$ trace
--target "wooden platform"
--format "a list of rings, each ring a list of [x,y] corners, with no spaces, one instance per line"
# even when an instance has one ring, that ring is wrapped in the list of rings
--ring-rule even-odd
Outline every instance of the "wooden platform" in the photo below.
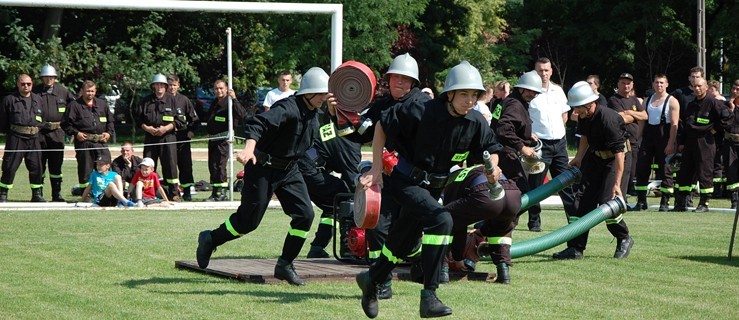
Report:
[[[241,281],[253,283],[284,283],[274,277],[274,269],[277,259],[212,259],[207,269],[200,269],[195,260],[185,260],[175,261],[175,267],[208,274],[235,279]],[[314,259],[294,260],[294,266],[301,278],[308,282],[317,281],[355,281],[355,276],[360,272],[367,270],[368,266],[345,263],[329,258],[327,259]],[[479,272],[469,273],[450,272],[450,280],[494,281],[495,274]],[[403,280],[410,280],[410,272],[408,267],[399,266],[393,271],[394,279]]]

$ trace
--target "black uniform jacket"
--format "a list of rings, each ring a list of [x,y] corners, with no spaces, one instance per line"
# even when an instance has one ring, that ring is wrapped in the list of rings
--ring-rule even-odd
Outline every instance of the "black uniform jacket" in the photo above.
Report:
[[[62,128],[67,135],[74,136],[79,132],[97,134],[101,134],[106,132],[113,136],[115,131],[113,114],[111,114],[106,101],[99,98],[94,98],[94,105],[89,108],[83,98],[79,98],[69,104],[61,122]]]
[[[229,121],[228,116],[228,100],[224,98],[213,102],[211,106],[210,115],[207,122],[207,133],[213,135],[229,131],[228,130]],[[243,120],[246,116],[246,109],[241,105],[237,99],[233,99],[232,106],[234,119],[233,124],[235,129],[239,124],[243,122]]]
[[[387,143],[393,145],[400,156],[418,168],[430,173],[441,174],[447,174],[452,166],[463,161],[472,153],[481,154],[485,149],[491,153],[498,153],[502,148],[483,116],[478,112],[470,111],[465,116],[455,117],[448,112],[446,104],[440,97],[423,103],[416,103],[398,106],[382,111],[381,124],[387,137]]]
[[[75,99],[73,95],[65,88],[61,85],[57,84],[49,88],[44,87],[43,84],[34,86],[32,92],[41,96],[43,106],[42,109],[45,124],[42,128],[47,127],[47,122],[61,122],[63,115],[66,112],[67,104]],[[53,141],[60,142],[64,142],[65,135],[62,130],[54,130],[42,129],[42,131],[47,137],[51,137]]]
[[[42,101],[39,95],[31,93],[30,98],[23,99],[18,92],[15,92],[5,97],[0,105],[0,132],[8,134],[12,132],[9,125],[14,125],[34,127],[41,127],[43,123],[42,105]],[[30,136],[13,132],[13,134],[20,137],[29,138],[36,137],[37,135]],[[26,101],[30,101],[31,106],[28,106]]]
[[[529,105],[522,97],[518,90],[514,90],[509,96],[503,100],[500,117],[495,125],[495,132],[501,144],[505,146],[507,152],[518,152],[522,147],[531,145],[532,127],[532,122],[528,110]]]
[[[175,99],[173,95],[169,93],[165,93],[160,100],[155,94],[151,94],[145,97],[139,107],[136,114],[136,121],[139,126],[145,124],[149,126],[158,127],[174,123],[175,131],[179,131],[185,129],[185,125],[178,116],[176,108]],[[172,130],[163,136],[153,138],[162,138],[174,133]],[[151,135],[147,133],[147,138],[151,136]]]
[[[247,118],[245,122],[245,138],[257,140],[256,149],[280,158],[294,160],[302,156],[311,145],[317,137],[319,124],[316,110],[310,110],[301,96],[292,95],[273,104],[269,111]]]
[[[193,137],[199,123],[199,118],[192,103],[188,97],[181,94],[174,95],[175,105],[175,111],[179,119],[184,125],[183,129],[177,131],[177,136],[178,140],[188,140]]]
[[[392,95],[388,94],[375,100],[363,115],[363,117],[371,120],[372,126],[367,128],[363,134],[359,134],[357,131],[345,136],[345,137],[351,141],[364,144],[372,141],[374,137],[374,124],[378,122],[380,119],[382,111],[386,110],[395,106],[412,104],[415,103],[424,103],[431,98],[416,87],[414,87],[406,94],[398,100],[393,99]]]
[[[625,151],[626,131],[624,122],[622,117],[615,111],[606,107],[596,106],[595,112],[591,118],[579,118],[578,125],[577,133],[588,138],[589,151],[609,151],[616,153]]]
[[[127,166],[125,160],[122,155],[117,157],[113,160],[111,165],[111,169],[119,174],[125,182],[131,182],[133,177],[135,173],[139,168],[140,164],[143,160],[140,156],[133,155],[131,161],[131,167]]]
[[[608,99],[608,107],[619,113],[626,110],[641,111],[645,110],[644,106],[640,103],[636,97],[624,97],[616,93]],[[626,124],[626,129],[628,134],[628,138],[632,144],[636,144],[638,137],[638,123],[639,122],[635,121],[629,124]]]
[[[714,130],[722,129],[726,131],[731,130],[734,114],[728,110],[728,107],[712,97],[706,96],[702,99],[695,99],[688,103],[683,121],[683,131],[678,144],[685,144],[687,139],[692,139],[701,138],[707,135],[712,135]]]

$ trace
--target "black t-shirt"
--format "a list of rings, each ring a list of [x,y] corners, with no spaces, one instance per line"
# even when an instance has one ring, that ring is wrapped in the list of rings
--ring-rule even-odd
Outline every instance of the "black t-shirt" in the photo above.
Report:
[[[643,105],[639,102],[637,98],[632,96],[627,98],[622,96],[617,93],[613,96],[609,98],[608,103],[608,107],[619,113],[626,110],[641,111],[645,110]],[[632,145],[637,143],[638,137],[638,125],[637,120],[631,123],[626,125],[626,129],[628,134],[628,137]]]

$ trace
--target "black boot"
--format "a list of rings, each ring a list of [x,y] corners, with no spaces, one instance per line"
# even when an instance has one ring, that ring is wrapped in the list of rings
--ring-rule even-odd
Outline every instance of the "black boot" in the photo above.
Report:
[[[506,284],[510,284],[511,279],[510,277],[509,266],[505,263],[501,263],[496,265],[496,269],[497,273],[495,282],[497,283]]]
[[[282,258],[278,258],[278,260],[274,270],[274,275],[277,279],[286,281],[292,285],[301,286],[305,285],[305,281],[300,278],[296,272],[292,263],[287,261]]]
[[[0,187],[0,203],[8,202],[7,201],[7,197],[8,191],[9,189],[2,187]]]
[[[169,200],[173,201],[174,202],[180,202],[181,200],[181,196],[179,190],[179,184],[173,183],[174,184],[169,184]]]
[[[733,191],[731,191],[731,196],[730,194],[731,200],[731,209],[736,209],[737,207],[737,203],[739,199],[739,192],[735,190]]]
[[[52,191],[52,201],[55,202],[66,202],[66,201],[61,195],[61,191],[62,179],[60,178],[50,178],[50,180]]]
[[[442,266],[440,270],[440,275],[439,280],[440,284],[447,284],[450,282],[449,271],[449,267],[448,263],[445,259],[442,263]]]
[[[220,199],[222,195],[220,187],[213,186],[212,189],[212,193],[210,197],[205,200],[206,202],[221,201]]]
[[[319,246],[314,246],[312,245],[307,255],[307,258],[329,258],[330,256],[325,250],[323,247]]]
[[[31,202],[47,202],[43,197],[43,187],[38,187],[40,188],[36,188],[32,189],[32,195]]]
[[[701,194],[700,197],[700,201],[698,205],[694,211],[693,209],[693,212],[700,213],[707,212],[709,211],[708,204],[709,201],[711,197],[711,194],[705,193],[707,194]]]
[[[669,210],[669,206],[670,194],[663,192],[661,197],[659,211],[662,212],[666,212]]]
[[[446,316],[452,314],[452,309],[442,303],[436,295],[435,290],[430,290],[425,289],[421,290],[420,309],[420,318],[429,318]]]
[[[382,283],[377,286],[377,298],[382,300],[391,299],[393,294],[392,289],[392,274],[390,274],[390,280],[385,281],[387,282]]]
[[[370,318],[374,318],[378,316],[379,308],[377,294],[377,284],[372,281],[369,274],[369,271],[365,271],[360,273],[356,277],[356,281],[358,285],[362,291],[361,304],[364,312],[366,316]]]
[[[192,201],[191,188],[192,187],[185,187],[187,188],[183,188],[182,200],[185,201]]]
[[[687,199],[688,193],[682,192],[680,192],[676,194],[674,208],[669,212],[683,212],[687,211]]]
[[[627,258],[634,243],[634,242],[632,237],[628,236],[627,238],[619,239],[617,239],[617,245],[616,249],[614,253],[614,258],[620,259]]]
[[[645,210],[648,208],[647,201],[647,191],[645,190],[640,190],[635,192],[637,192],[637,202],[633,207],[629,207],[628,211],[638,211]]]
[[[213,252],[216,250],[216,246],[213,243],[210,229],[204,231],[200,232],[198,239],[198,246],[196,252],[196,257],[198,265],[201,269],[205,269],[209,265],[209,261]]]

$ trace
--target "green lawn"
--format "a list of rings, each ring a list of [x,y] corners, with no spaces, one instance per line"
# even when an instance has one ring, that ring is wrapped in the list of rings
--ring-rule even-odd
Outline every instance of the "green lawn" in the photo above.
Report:
[[[0,319],[112,319],[360,319],[364,317],[359,300],[359,291],[354,283],[340,282],[308,283],[306,287],[295,288],[286,284],[274,285],[248,284],[174,268],[174,260],[194,259],[197,232],[218,226],[231,211],[212,211],[80,210],[76,211],[0,211],[0,250],[4,268],[0,275]],[[585,259],[578,261],[554,261],[549,258],[554,249],[537,255],[517,259],[511,271],[513,280],[511,285],[475,282],[454,282],[439,289],[439,297],[455,310],[452,318],[465,319],[696,319],[738,319],[739,257],[728,263],[726,256],[733,215],[724,213],[659,213],[651,211],[629,214],[626,218],[636,242],[629,259],[612,260],[615,243],[602,224],[593,230]],[[259,229],[244,238],[225,244],[215,253],[213,258],[277,258],[289,220],[279,210],[270,210]],[[380,319],[405,319],[418,317],[419,284],[396,281],[393,300],[380,302]],[[561,210],[544,210],[543,218],[545,232],[551,231],[565,223]],[[537,235],[520,229],[513,236],[517,242]],[[489,262],[482,262],[479,268],[489,271],[494,269]]]

